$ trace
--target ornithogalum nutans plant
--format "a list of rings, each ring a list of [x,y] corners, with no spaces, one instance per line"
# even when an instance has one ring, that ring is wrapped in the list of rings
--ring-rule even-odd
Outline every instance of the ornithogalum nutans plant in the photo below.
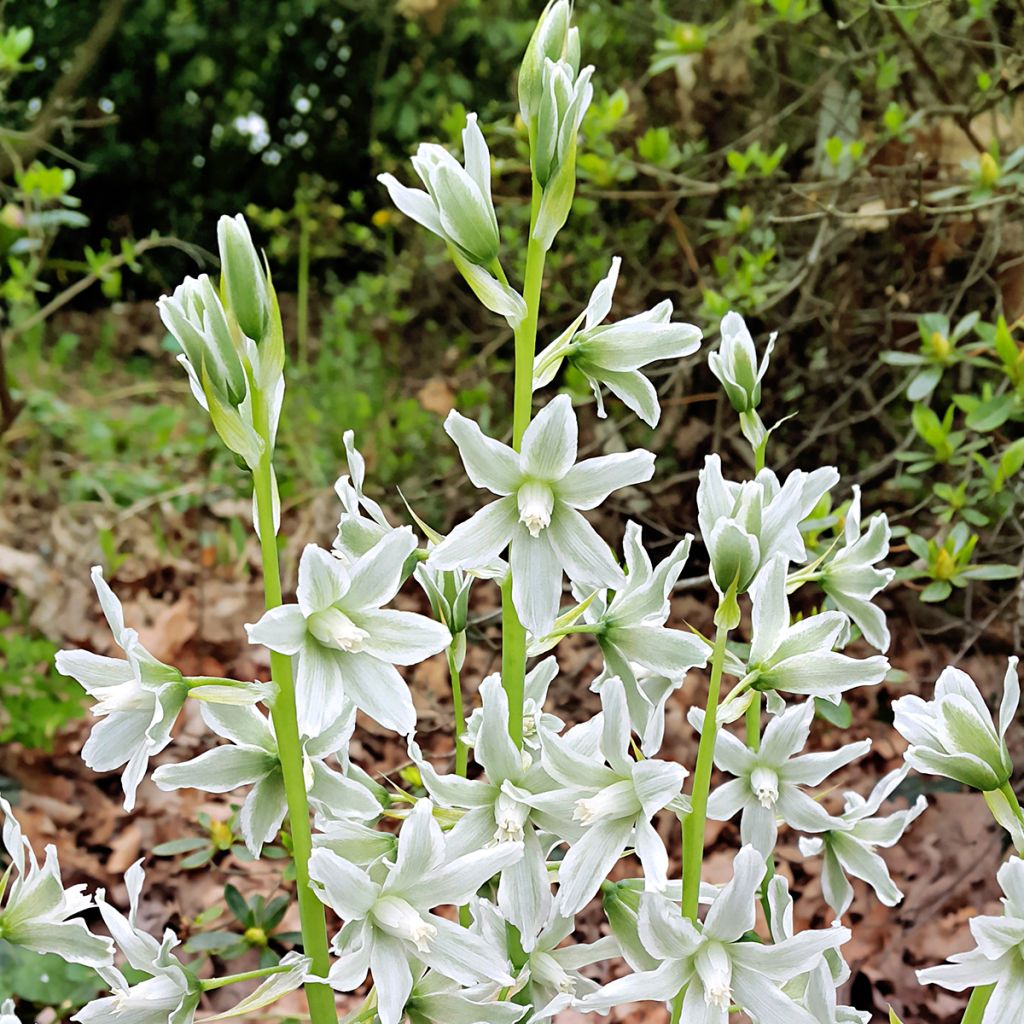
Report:
[[[225,1016],[243,1017],[304,985],[312,1024],[336,1023],[336,994],[371,985],[351,1024],[542,1023],[566,1009],[599,1015],[628,1000],[664,1002],[673,1024],[724,1024],[738,1010],[757,1024],[867,1022],[870,1014],[840,1004],[852,876],[866,882],[888,906],[902,895],[879,851],[896,844],[926,805],[883,806],[911,770],[944,776],[980,791],[1019,852],[1024,852],[1024,818],[1014,793],[1006,732],[1018,708],[1019,682],[1012,659],[996,720],[967,675],[951,667],[938,680],[933,701],[907,696],[895,704],[895,727],[909,742],[905,767],[845,797],[842,811],[828,800],[833,774],[868,752],[867,740],[825,752],[808,749],[818,702],[839,703],[850,689],[875,686],[887,675],[889,634],[875,598],[888,582],[889,525],[881,512],[862,522],[860,494],[830,466],[779,474],[770,461],[771,429],[758,416],[762,390],[773,387],[773,337],[758,342],[737,312],[723,318],[709,362],[750,446],[749,479],[729,479],[715,451],[701,469],[696,511],[716,601],[713,637],[670,625],[670,595],[685,573],[694,538],[684,537],[655,565],[634,522],[609,546],[587,516],[617,490],[643,486],[655,472],[655,455],[643,449],[580,457],[578,420],[569,394],[550,395],[566,363],[590,383],[599,414],[659,422],[659,396],[647,366],[694,357],[703,339],[699,327],[675,319],[671,301],[619,319],[612,314],[618,255],[580,313],[537,345],[545,260],[573,206],[579,128],[593,94],[569,0],[551,0],[540,18],[519,71],[518,103],[530,144],[531,219],[521,252],[509,251],[496,216],[485,126],[467,114],[461,156],[424,143],[411,161],[421,189],[381,176],[397,208],[437,236],[482,305],[506,319],[516,349],[509,445],[457,410],[445,422],[472,487],[492,496],[445,536],[420,522],[395,522],[365,492],[365,463],[347,432],[348,471],[338,482],[339,528],[331,546],[305,546],[293,602],[281,592],[274,450],[286,375],[284,334],[270,270],[239,215],[219,222],[221,278],[188,279],[158,304],[196,399],[251,477],[266,596],[266,613],[246,627],[250,642],[269,649],[270,682],[186,677],[145,650],[98,567],[92,581],[123,659],[61,651],[57,666],[87,688],[98,720],[82,755],[98,772],[121,769],[127,810],[157,754],[156,785],[241,794],[240,831],[253,857],[288,827],[302,943],[275,966],[202,981],[170,930],[159,940],[139,926],[142,863],[127,871],[127,916],[100,893],[65,888],[53,849],[37,859],[6,802],[0,804],[9,867],[0,879],[0,938],[98,969],[111,991],[76,1014],[81,1023],[188,1024],[211,988],[258,982]],[[972,922],[978,948],[921,973],[922,982],[973,991],[964,1022],[1024,1021],[1024,862],[1012,855],[1000,871],[1006,914]],[[453,690],[453,762],[431,763],[416,740],[416,708],[400,668],[445,653]],[[471,589],[497,586],[502,602],[502,668],[480,685],[479,706],[466,715],[460,681]],[[349,755],[357,709],[405,739],[425,796],[383,787]],[[797,832],[804,857],[818,858],[833,925],[794,933],[790,887],[773,869],[779,831]],[[593,683],[603,710],[584,723],[548,700],[559,644],[569,634],[587,637],[605,666]],[[726,884],[703,882],[705,822],[739,818],[741,840]],[[222,742],[189,761],[167,762],[174,724],[187,700],[202,700],[203,721]],[[661,758],[667,701],[684,697],[699,745],[692,765]],[[599,901],[608,925],[598,942],[573,942],[576,916]],[[410,578],[422,587],[434,617],[389,607]],[[673,878],[662,830],[666,818],[683,832],[682,877]],[[632,972],[600,986],[584,970],[623,957]],[[847,511],[831,536],[814,517],[826,494]],[[96,907],[110,938],[89,932],[81,912]],[[795,618],[792,596],[813,593],[814,613]],[[636,877],[607,879],[626,854],[638,865]],[[879,652],[863,658],[845,652],[858,636]],[[708,697],[698,702],[693,669],[707,673]]]

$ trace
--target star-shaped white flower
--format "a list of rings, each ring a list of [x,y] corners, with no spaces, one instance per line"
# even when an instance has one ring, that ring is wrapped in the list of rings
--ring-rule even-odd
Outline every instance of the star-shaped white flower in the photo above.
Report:
[[[82,751],[83,760],[93,771],[104,772],[126,765],[122,775],[125,810],[133,810],[137,788],[145,774],[150,757],[162,751],[170,742],[172,727],[189,693],[189,687],[179,670],[160,662],[143,647],[135,630],[125,626],[121,603],[103,578],[101,566],[93,566],[91,574],[103,611],[116,643],[126,653],[126,661],[82,651],[61,650],[55,655],[58,672],[75,678],[96,701],[91,712],[102,720],[95,725]]]
[[[650,820],[659,811],[668,807],[682,814],[689,802],[680,794],[687,770],[675,763],[648,758],[635,761],[630,755],[631,729],[625,694],[621,681],[611,677],[601,687],[602,713],[580,730],[590,744],[575,742],[572,731],[565,738],[546,733],[542,741],[542,763],[546,773],[564,788],[553,793],[534,797],[533,802],[553,816],[560,834],[571,846],[558,868],[559,890],[555,907],[557,914],[571,918],[594,896],[616,860],[631,845],[643,865],[647,887],[653,891],[663,890],[667,882],[668,855],[663,842]]]
[[[617,1005],[633,1001],[671,1001],[685,987],[681,1019],[689,1024],[727,1024],[731,1005],[736,1004],[757,1024],[819,1024],[811,1014],[782,991],[787,982],[813,968],[827,950],[838,948],[851,937],[845,927],[806,931],[787,940],[770,944],[742,940],[755,926],[757,893],[764,876],[764,858],[753,848],[745,845],[735,857],[733,879],[722,888],[702,923],[695,924],[681,915],[678,906],[659,893],[645,893],[640,901],[639,930],[645,948],[660,964],[655,968],[618,979],[578,1001],[577,1009],[604,1012]]]
[[[948,964],[918,971],[918,979],[922,985],[934,984],[956,992],[987,985],[994,985],[994,989],[981,1017],[980,1024],[1008,1024],[1012,1021],[1024,1020],[1024,861],[1012,856],[999,870],[997,878],[1004,893],[1004,916],[976,916],[970,922],[971,931],[977,945],[974,950],[950,956]]]
[[[664,708],[670,694],[681,686],[689,669],[707,664],[708,648],[702,639],[691,633],[666,627],[670,611],[669,596],[684,567],[692,538],[685,537],[655,569],[643,545],[641,527],[633,521],[627,523],[623,545],[627,571],[625,582],[608,601],[606,591],[598,591],[584,612],[584,620],[596,628],[596,637],[605,659],[605,671],[591,687],[599,693],[607,677],[616,675],[624,685],[633,730],[641,737],[641,751],[648,756],[661,748],[664,729]],[[585,600],[584,588],[577,587],[574,592],[579,599]]]
[[[876,564],[886,557],[889,551],[890,531],[887,517],[881,512],[872,517],[865,532],[861,532],[861,502],[860,487],[854,486],[854,495],[845,518],[844,531],[845,544],[818,572],[818,582],[837,607],[857,625],[867,642],[883,653],[889,648],[890,636],[884,612],[871,601],[895,577],[895,569],[876,569]]]
[[[814,837],[802,837],[798,843],[804,856],[824,855],[821,883],[826,902],[840,919],[850,907],[854,893],[846,875],[862,879],[873,889],[879,901],[886,906],[895,906],[902,900],[903,894],[893,881],[887,866],[875,849],[895,846],[912,822],[927,808],[927,799],[921,794],[912,806],[882,817],[878,813],[882,805],[906,778],[911,768],[906,765],[881,778],[867,799],[852,791],[844,792],[844,813],[836,818],[831,828]]]
[[[621,263],[620,257],[614,257],[608,275],[595,287],[586,308],[561,335],[537,355],[534,364],[534,390],[549,384],[564,360],[581,372],[592,386],[599,417],[606,417],[601,389],[602,383],[652,428],[657,425],[661,412],[656,390],[639,368],[657,360],[676,359],[693,354],[699,347],[702,334],[696,325],[671,322],[672,304],[667,298],[650,310],[611,324],[601,325],[609,313]]]
[[[735,777],[716,788],[709,797],[708,816],[714,820],[726,821],[741,811],[741,841],[754,847],[766,859],[776,845],[779,820],[797,830],[816,834],[832,828],[838,823],[819,803],[804,792],[801,786],[818,786],[835,771],[867,753],[871,746],[870,739],[848,744],[833,752],[817,752],[799,755],[808,740],[815,709],[812,699],[773,718],[768,724],[758,750],[752,750],[724,728],[717,733],[714,755],[715,765]],[[704,713],[698,708],[691,708],[688,721],[700,732],[704,724]]]
[[[260,643],[283,654],[298,655],[296,686],[302,733],[319,736],[344,708],[346,699],[386,727],[407,736],[415,728],[416,714],[407,686],[394,666],[414,664],[445,649],[452,640],[447,628],[418,613],[384,609],[380,606],[392,600],[402,583],[404,565],[417,546],[411,528],[394,529],[348,567],[316,545],[306,545],[300,561],[296,602],[267,611],[257,624],[246,624],[250,643]]]
[[[206,705],[201,709],[206,724],[216,734],[231,742],[206,751],[188,762],[157,767],[152,779],[163,790],[194,788],[215,793],[229,792],[241,786],[251,786],[239,813],[239,828],[249,851],[257,858],[263,845],[275,839],[287,812],[287,803],[273,722],[254,708]],[[327,767],[325,758],[346,747],[354,729],[354,708],[349,707],[317,737],[302,737],[304,769],[309,803],[318,813],[329,813],[333,819],[350,818],[366,822],[380,815],[380,803],[367,787]]]
[[[881,656],[856,659],[833,650],[846,626],[846,616],[840,611],[825,611],[792,623],[786,589],[786,562],[784,557],[776,556],[762,569],[751,587],[752,611],[752,637],[746,668],[746,680],[757,689],[768,691],[772,710],[782,704],[776,691],[819,697],[838,704],[843,692],[855,687],[880,683],[890,668],[887,659]]]
[[[429,800],[418,801],[401,829],[395,862],[379,862],[363,871],[324,846],[314,850],[309,862],[310,874],[319,895],[346,923],[332,943],[338,958],[332,965],[327,982],[338,991],[350,991],[362,983],[369,969],[374,976],[381,1024],[399,1024],[414,984],[414,974],[423,964],[466,986],[489,980],[508,986],[513,983],[505,957],[453,922],[429,911],[439,905],[465,905],[483,884],[523,854],[522,843],[504,843],[451,858]]]
[[[44,863],[40,865],[8,802],[0,796],[0,811],[3,817],[2,840],[11,862],[6,872],[0,875],[0,939],[37,953],[55,953],[66,961],[97,968],[112,965],[113,949],[109,939],[93,935],[77,914],[93,906],[93,900],[85,894],[83,884],[65,888],[62,882],[56,847],[46,846]]]
[[[471,481],[500,497],[453,530],[430,554],[428,564],[440,569],[475,568],[488,564],[510,546],[514,606],[523,624],[538,638],[550,630],[558,614],[563,569],[573,582],[619,588],[625,579],[609,548],[579,511],[597,507],[612,491],[651,479],[655,456],[644,449],[601,456],[577,463],[578,427],[569,396],[560,394],[541,411],[525,431],[521,453],[483,434],[478,425],[453,410],[444,427],[456,443]]]

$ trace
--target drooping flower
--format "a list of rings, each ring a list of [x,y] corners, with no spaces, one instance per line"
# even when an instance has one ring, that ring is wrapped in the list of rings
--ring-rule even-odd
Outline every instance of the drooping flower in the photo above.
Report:
[[[549,686],[559,672],[556,658],[548,657],[537,663],[525,676],[523,700],[523,747],[535,757],[539,757],[541,738],[545,732],[561,733],[565,723],[557,715],[545,710]],[[466,740],[470,746],[474,746],[484,722],[484,707],[474,708],[467,721]],[[483,695],[485,685],[491,685],[486,678],[479,689]],[[491,677],[500,685],[500,675],[495,674]]]
[[[605,680],[614,675],[624,685],[632,728],[641,738],[641,751],[648,756],[661,748],[664,729],[664,708],[669,695],[682,684],[689,669],[707,664],[707,645],[697,635],[666,627],[670,611],[669,596],[684,567],[692,538],[685,537],[655,569],[642,543],[642,529],[633,521],[627,523],[623,545],[626,567],[626,581],[608,601],[606,591],[598,591],[584,612],[584,620],[597,629],[595,635],[605,659],[605,671],[591,687],[599,693]],[[581,588],[576,587],[576,597],[585,598]]]
[[[0,939],[36,953],[55,953],[66,961],[96,968],[112,965],[113,947],[109,939],[93,935],[77,914],[93,906],[93,900],[84,893],[84,884],[64,888],[56,848],[52,845],[46,846],[44,863],[40,865],[8,802],[0,796],[0,810],[3,816],[2,840],[11,862],[6,872],[0,876]]]
[[[579,511],[597,507],[612,491],[651,479],[654,456],[643,449],[595,457],[576,464],[578,427],[569,396],[559,395],[542,410],[525,431],[521,453],[483,434],[477,424],[453,411],[446,420],[445,429],[456,443],[471,481],[500,497],[454,529],[429,555],[428,564],[440,569],[473,568],[490,563],[509,545],[514,606],[522,622],[538,638],[551,629],[558,614],[562,570],[577,583],[619,588],[625,580],[610,550]]]
[[[667,298],[650,310],[611,324],[602,325],[610,311],[621,260],[615,257],[608,275],[596,286],[585,309],[568,328],[536,357],[534,364],[534,390],[551,382],[564,359],[586,376],[594,393],[599,417],[606,416],[601,389],[602,383],[652,428],[656,426],[661,416],[656,390],[639,368],[657,360],[682,358],[699,349],[702,332],[692,324],[671,322],[672,304]]]
[[[806,794],[801,786],[819,786],[829,775],[867,753],[871,745],[870,739],[848,744],[835,751],[800,754],[808,739],[815,711],[814,700],[809,700],[803,704],[791,707],[768,723],[758,750],[752,750],[724,728],[717,733],[714,755],[715,765],[734,777],[711,792],[708,804],[708,817],[725,822],[741,811],[741,841],[752,846],[766,859],[776,846],[779,820],[799,831],[817,833],[833,828],[838,823],[818,801]],[[703,730],[705,715],[699,708],[691,708],[688,719],[699,733]]]
[[[571,846],[558,868],[559,889],[554,911],[563,917],[573,917],[595,894],[615,862],[628,847],[632,847],[643,866],[647,887],[652,891],[662,891],[667,883],[668,856],[663,841],[650,820],[658,811],[668,808],[679,814],[688,811],[688,801],[680,794],[687,770],[675,763],[648,758],[635,761],[630,755],[631,727],[624,689],[619,679],[607,679],[601,690],[602,712],[590,730],[597,741],[589,751],[567,738],[545,733],[542,739],[542,763],[546,772],[562,787],[550,794],[532,798],[535,806],[543,808],[558,821],[570,821],[580,829],[579,839],[560,829]]]
[[[951,956],[947,964],[918,971],[918,980],[923,985],[933,984],[957,992],[988,985],[995,985],[979,1024],[1007,1024],[1011,1021],[1024,1020],[1024,896],[1024,861],[1017,857],[1013,857],[998,870],[997,879],[1004,893],[1004,916],[976,916],[969,923],[976,945],[976,949]]]
[[[152,779],[163,790],[194,788],[214,793],[229,792],[241,786],[251,786],[239,813],[239,828],[249,851],[257,858],[263,845],[275,839],[287,813],[285,786],[272,721],[254,708],[206,705],[201,709],[207,727],[230,743],[213,748],[184,763],[159,766]],[[317,737],[302,737],[303,763],[309,804],[319,813],[329,813],[332,820],[349,818],[365,822],[376,818],[380,812],[379,802],[367,787],[329,768],[324,759],[346,747],[354,729],[355,708],[349,707]]]
[[[850,970],[838,949],[827,950],[815,968],[793,979],[785,985],[784,991],[804,1007],[818,1024],[870,1024],[871,1016],[869,1012],[838,1004],[837,989],[849,979]],[[767,900],[770,911],[770,928],[773,941],[779,943],[789,940],[794,936],[793,913],[793,901],[786,878],[781,875],[774,875],[768,885]]]
[[[808,474],[798,470],[791,472],[782,485],[772,470],[764,469],[752,480],[739,483],[723,479],[720,456],[713,454],[706,457],[697,493],[698,519],[702,538],[710,556],[712,581],[719,592],[724,594],[734,579],[738,580],[738,593],[744,593],[764,565],[779,554],[791,562],[804,563],[808,552],[799,528],[824,494],[840,479],[834,467],[823,467]]]
[[[446,837],[447,847],[452,856],[464,856],[489,846],[510,842],[522,844],[523,856],[502,868],[497,894],[498,906],[506,919],[520,931],[523,948],[529,951],[550,913],[552,898],[546,860],[554,839],[543,834],[557,827],[557,823],[534,804],[540,795],[560,788],[531,756],[516,748],[508,733],[509,703],[497,674],[484,679],[480,689],[483,704],[474,736],[474,759],[484,769],[485,778],[472,780],[452,775],[439,775],[413,744],[409,751],[420,770],[422,781],[430,796],[441,806],[461,809],[466,812]]]
[[[976,684],[967,673],[952,666],[946,667],[936,682],[933,700],[927,701],[916,695],[907,695],[893,702],[894,727],[910,745],[904,756],[908,764],[921,773],[942,776],[985,792],[997,790],[1007,782],[1012,774],[1013,764],[1004,737],[1016,715],[1020,700],[1020,685],[1017,673],[1018,657],[1010,657],[1004,679],[1003,696],[998,715],[998,730],[993,723],[991,714]]]
[[[90,1001],[70,1019],[81,1024],[192,1024],[201,996],[201,984],[189,967],[183,964],[173,952],[179,944],[178,936],[168,928],[159,942],[137,925],[140,894],[145,878],[140,860],[130,867],[124,877],[130,905],[127,917],[107,902],[102,891],[97,894],[97,904],[105,924],[132,970],[147,976],[142,980],[130,985],[121,970],[112,966],[101,967],[99,973],[114,994]],[[265,979],[253,992],[227,1011],[205,1019],[210,1021],[249,1016],[302,984],[309,973],[311,958],[290,951],[281,961],[281,965],[290,969]]]
[[[507,318],[513,327],[527,314],[524,299],[494,273],[500,246],[499,230],[491,193],[490,155],[475,114],[469,113],[463,133],[464,166],[442,147],[435,144],[421,144],[412,160],[414,169],[425,187],[426,192],[401,185],[391,174],[378,175],[378,180],[386,187],[393,202],[402,212],[444,240],[460,273],[487,308]]]
[[[416,717],[408,687],[394,666],[414,664],[445,649],[452,639],[446,627],[416,613],[381,608],[394,598],[402,582],[405,563],[417,545],[411,529],[407,527],[394,530],[348,567],[316,545],[306,545],[300,561],[296,603],[269,610],[256,624],[246,624],[250,643],[260,643],[283,654],[298,655],[296,686],[302,733],[318,736],[344,707],[346,699],[386,727],[407,736],[414,729]]]
[[[525,963],[519,968],[512,994],[524,993],[530,1005],[538,1010],[550,1005],[561,996],[568,995],[575,999],[598,990],[598,984],[581,973],[582,968],[621,955],[617,940],[612,936],[604,936],[594,942],[562,945],[574,931],[574,919],[552,914],[535,937]],[[487,900],[477,899],[471,905],[473,921],[472,930],[483,937],[488,944],[512,954],[508,948],[509,934],[503,914]]]
[[[912,806],[882,817],[878,813],[880,808],[907,776],[910,769],[907,765],[882,777],[866,799],[853,791],[844,792],[844,812],[835,819],[833,826],[819,836],[799,838],[799,847],[804,856],[824,855],[821,883],[825,900],[839,919],[845,914],[852,902],[854,893],[847,875],[859,878],[870,885],[879,901],[886,906],[895,906],[902,900],[903,894],[893,881],[887,866],[875,849],[895,846],[912,822],[927,808],[927,799],[921,794]]]
[[[501,988],[491,983],[465,987],[435,971],[427,970],[415,982],[405,1007],[405,1014],[410,1024],[515,1024],[523,1018],[526,1007],[500,997]]]
[[[395,862],[377,862],[365,871],[343,859],[326,846],[314,849],[308,865],[318,894],[346,923],[332,942],[337,959],[331,966],[327,982],[338,991],[350,991],[361,984],[370,970],[379,996],[377,1010],[382,1024],[399,1024],[413,988],[414,974],[424,965],[466,986],[489,980],[506,986],[514,983],[505,957],[450,920],[429,912],[439,905],[465,905],[481,886],[523,854],[522,843],[510,842],[451,858],[429,800],[419,800],[401,828]]]
[[[832,650],[846,626],[845,614],[837,611],[824,611],[792,624],[786,590],[786,565],[784,556],[776,556],[759,573],[751,588],[752,609],[752,636],[746,669],[746,679],[755,689],[768,691],[778,707],[780,701],[775,691],[814,696],[839,704],[842,693],[854,687],[877,684],[883,679],[889,668],[888,660],[880,655],[857,659]]]
[[[765,347],[764,353],[759,364],[754,342],[742,316],[730,310],[722,319],[720,328],[721,338],[718,349],[709,353],[708,358],[709,369],[719,380],[736,412],[743,413],[755,410],[761,400],[761,382],[766,372],[777,335],[772,333]]]
[[[769,944],[740,940],[754,928],[757,893],[764,876],[764,860],[751,846],[744,846],[735,857],[733,879],[722,888],[702,923],[694,923],[680,915],[678,906],[660,894],[646,892],[641,899],[639,927],[644,946],[659,966],[615,980],[577,1002],[578,1010],[604,1012],[614,1006],[631,1001],[670,1001],[685,987],[681,1020],[703,1024],[727,1024],[731,1005],[736,1004],[757,1024],[820,1024],[808,1012],[783,991],[784,984],[813,968],[826,951],[837,948],[850,939],[850,931],[841,927],[806,931],[781,942]]]
[[[894,577],[895,569],[878,569],[875,565],[888,555],[890,535],[888,520],[883,512],[872,517],[865,532],[861,532],[861,502],[860,487],[854,486],[854,495],[845,518],[844,533],[845,546],[823,565],[818,575],[819,585],[838,608],[857,625],[867,642],[883,653],[889,648],[890,636],[884,612],[871,601]]]
[[[95,725],[82,751],[83,760],[94,771],[107,772],[125,765],[122,777],[125,810],[133,810],[137,788],[145,774],[149,759],[169,745],[173,725],[189,693],[189,687],[178,670],[157,660],[143,647],[135,630],[125,626],[121,604],[104,579],[101,567],[94,566],[90,574],[115,643],[126,653],[126,661],[82,651],[59,650],[55,660],[58,671],[77,680],[97,702],[91,710],[101,721]]]

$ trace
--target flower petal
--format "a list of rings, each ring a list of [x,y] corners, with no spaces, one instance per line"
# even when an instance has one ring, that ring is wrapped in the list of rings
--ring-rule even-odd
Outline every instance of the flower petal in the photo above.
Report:
[[[517,489],[523,477],[518,453],[508,446],[484,434],[477,423],[452,409],[445,421],[444,428],[457,446],[468,476],[475,487],[487,489],[500,496],[508,495]]]
[[[509,496],[486,505],[465,522],[454,528],[442,542],[431,550],[427,563],[429,567],[443,570],[480,568],[494,561],[504,550],[516,531],[519,519],[518,505],[515,497]]]
[[[615,490],[650,480],[653,476],[655,455],[643,448],[626,452],[609,454],[584,460],[573,466],[558,483],[555,488],[556,496],[574,508],[588,510],[597,507]]]
[[[528,477],[547,482],[562,480],[577,459],[578,427],[570,396],[562,394],[556,397],[541,410],[527,428],[523,436],[521,448],[521,463],[523,471]]]

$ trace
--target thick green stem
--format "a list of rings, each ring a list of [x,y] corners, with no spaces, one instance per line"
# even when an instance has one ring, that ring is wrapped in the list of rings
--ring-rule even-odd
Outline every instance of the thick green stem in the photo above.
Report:
[[[541,189],[534,178],[531,205],[530,232],[527,249],[523,296],[528,312],[515,332],[515,360],[513,422],[513,447],[518,451],[532,415],[533,373],[540,299],[546,250],[533,237],[541,196]],[[526,656],[526,632],[513,606],[511,574],[502,587],[502,682],[508,696],[509,710],[509,735],[521,748]]]
[[[1006,799],[1010,808],[1016,815],[1024,825],[1024,810],[1022,810],[1020,803],[1010,782],[1008,781],[999,789]]]
[[[468,750],[463,738],[466,730],[460,674],[456,659],[456,654],[453,647],[449,647],[447,651],[447,659],[452,689],[455,741],[455,760],[456,774],[461,777],[466,777],[468,764]]]
[[[303,771],[303,757],[298,725],[291,657],[271,651],[271,674],[277,690],[271,714],[277,741],[287,803],[304,951],[312,960],[312,973],[324,978],[329,970],[329,950],[324,907],[310,886],[308,864],[312,848],[310,816]],[[269,443],[268,450],[253,474],[259,527],[266,606],[268,610],[283,604],[277,541],[273,512],[273,483]],[[327,985],[307,984],[306,990],[311,1020],[315,1024],[335,1024],[337,1017],[333,993]],[[265,438],[269,432],[260,430]]]
[[[968,1003],[961,1024],[980,1024],[986,1008],[994,990],[995,985],[986,985],[974,989]]]
[[[714,750],[718,729],[717,713],[724,663],[728,630],[724,625],[718,625],[711,662],[711,674],[704,723],[699,746],[691,796],[692,810],[684,820],[683,833],[682,913],[691,920],[696,921],[698,917],[699,893],[704,847],[704,838]]]
[[[511,572],[501,584],[502,606],[502,641],[501,664],[502,685],[507,695],[509,707],[508,733],[512,740],[521,749],[523,740],[523,712],[525,685],[526,632],[519,619],[513,604]]]
[[[760,692],[755,692],[746,711],[746,722],[747,746],[754,751],[759,750],[761,735],[761,696]]]
[[[201,990],[205,992],[214,990],[234,984],[250,980],[261,979],[292,970],[292,965],[281,965],[254,970],[212,979],[200,981]]]

